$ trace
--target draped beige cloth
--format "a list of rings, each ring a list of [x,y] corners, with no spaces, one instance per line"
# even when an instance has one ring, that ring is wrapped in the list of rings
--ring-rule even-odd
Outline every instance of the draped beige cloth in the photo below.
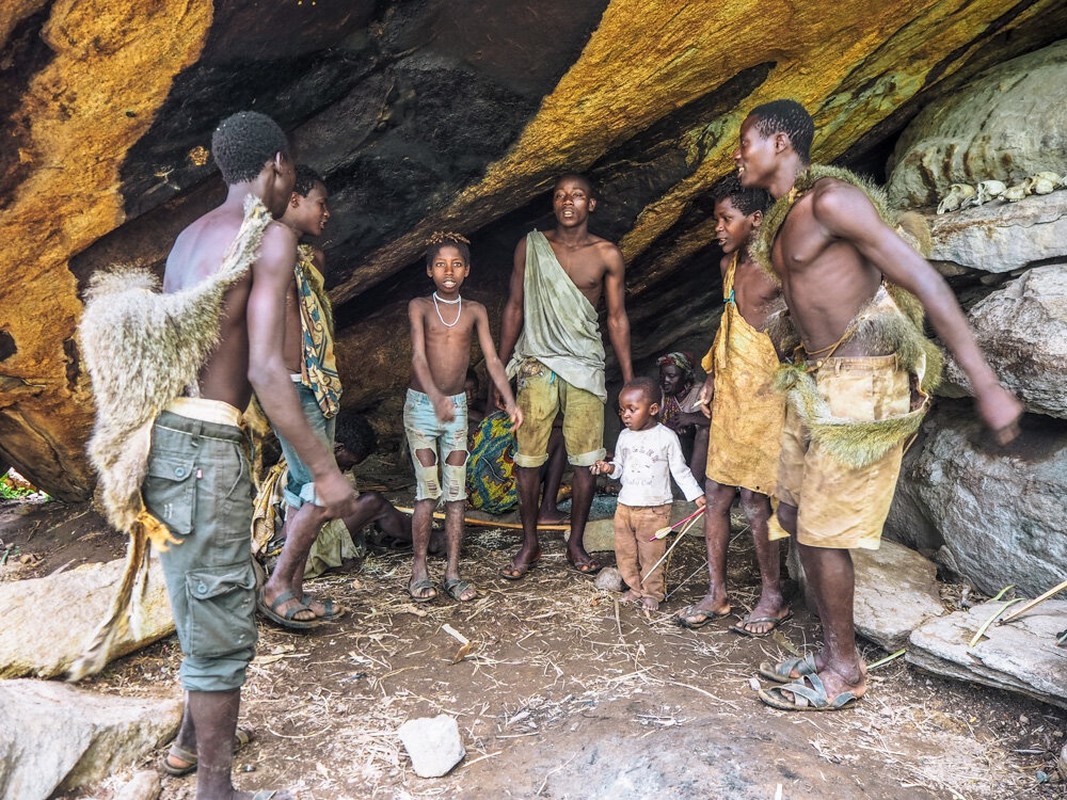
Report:
[[[777,480],[780,441],[785,414],[785,397],[774,388],[774,377],[780,363],[769,335],[752,327],[741,314],[734,299],[734,279],[739,257],[736,252],[724,280],[724,310],[712,348],[701,363],[704,369],[715,378],[706,476],[722,485],[742,487],[768,496],[773,493]]]
[[[507,376],[513,379],[526,359],[535,359],[572,386],[592,393],[605,403],[607,399],[604,375],[605,352],[599,328],[597,311],[578,289],[560,264],[546,237],[540,231],[534,230],[526,236],[526,264],[524,282],[524,308],[523,329],[507,368]]]

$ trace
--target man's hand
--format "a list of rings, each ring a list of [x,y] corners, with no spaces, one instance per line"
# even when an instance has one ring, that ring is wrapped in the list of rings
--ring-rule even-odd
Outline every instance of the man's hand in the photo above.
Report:
[[[504,409],[511,421],[513,432],[521,426],[524,420],[523,413],[521,409],[514,403],[508,406]]]
[[[356,494],[352,487],[335,466],[323,476],[317,476],[314,482],[315,492],[315,503],[326,511],[328,518],[335,519],[353,514],[357,511]]]
[[[1023,404],[1010,392],[998,383],[991,385],[988,389],[977,394],[976,401],[979,413],[985,425],[993,432],[998,444],[1005,445],[1014,440],[1020,433],[1019,420],[1024,410]]]
[[[454,420],[455,416],[455,406],[451,398],[447,396],[442,395],[432,401],[436,417],[440,422],[450,422]]]
[[[711,405],[714,394],[714,380],[713,375],[709,374],[705,382],[701,388],[698,398],[699,407],[704,416],[711,419]]]
[[[704,508],[706,505],[706,495],[701,495],[694,499],[695,505],[699,508]]]

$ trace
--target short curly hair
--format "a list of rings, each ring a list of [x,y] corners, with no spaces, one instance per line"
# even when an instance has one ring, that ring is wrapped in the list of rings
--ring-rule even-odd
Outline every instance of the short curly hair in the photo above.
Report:
[[[364,460],[376,451],[378,444],[376,432],[364,415],[342,410],[337,417],[334,439],[336,443],[340,444],[346,448],[357,463]]]
[[[715,188],[713,195],[713,201],[715,205],[728,199],[743,215],[748,216],[758,211],[765,213],[772,203],[773,198],[765,188],[747,188],[742,186],[736,174],[731,174],[722,180]]]
[[[787,133],[794,150],[804,163],[810,163],[810,150],[814,135],[814,122],[810,115],[799,102],[789,99],[778,99],[758,106],[752,109],[747,116],[756,118],[755,128],[765,137],[778,133]]]
[[[625,383],[620,391],[620,395],[624,392],[634,390],[640,391],[649,403],[658,403],[661,401],[662,391],[659,383],[653,378],[646,376],[638,376]]]
[[[321,175],[311,167],[305,164],[298,164],[295,169],[295,177],[294,192],[305,198],[314,187],[317,182],[325,187],[325,182]]]
[[[275,121],[266,115],[256,111],[244,111],[233,114],[219,123],[212,136],[212,154],[225,182],[230,185],[254,180],[261,172],[266,162],[274,158],[277,152],[289,156],[289,145],[285,133]]]
[[[458,250],[464,262],[469,266],[471,262],[470,242],[463,234],[447,231],[435,231],[430,236],[425,253],[426,268],[432,267],[434,261],[440,251],[443,247],[450,246]]]

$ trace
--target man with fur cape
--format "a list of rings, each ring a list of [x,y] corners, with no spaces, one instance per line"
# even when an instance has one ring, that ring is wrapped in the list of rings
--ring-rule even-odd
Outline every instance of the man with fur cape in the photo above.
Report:
[[[779,100],[756,107],[744,121],[735,158],[742,186],[767,188],[777,202],[765,217],[760,246],[753,253],[779,281],[799,343],[790,363],[780,369],[779,384],[789,392],[777,487],[779,524],[794,539],[824,630],[823,648],[811,656],[759,667],[761,676],[782,685],[759,691],[764,703],[785,710],[835,710],[852,704],[867,691],[866,670],[855,644],[853,621],[854,577],[850,547],[876,548],[892,498],[905,442],[921,421],[939,353],[922,335],[922,306],[940,338],[968,376],[981,418],[1003,443],[1015,437],[1022,405],[1002,387],[984,358],[949,287],[924,258],[894,231],[875,192],[846,170],[809,165],[809,150],[815,127],[809,114],[794,100]]]
[[[90,447],[109,521],[131,535],[128,569],[147,557],[148,542],[157,543],[184,658],[180,673],[186,699],[182,725],[167,760],[171,769],[198,770],[198,799],[291,798],[289,792],[236,792],[231,772],[240,694],[257,637],[255,621],[256,592],[250,553],[252,489],[241,416],[255,391],[273,425],[287,436],[314,474],[319,501],[334,518],[354,511],[355,497],[327,448],[315,438],[304,417],[282,357],[283,316],[297,246],[293,230],[270,219],[283,213],[295,180],[286,135],[268,116],[244,111],[225,119],[214,132],[211,149],[229,189],[225,201],[181,231],[168,257],[162,293],[130,271],[101,276],[92,286],[80,333],[97,403],[97,421]],[[128,573],[110,618],[101,628],[89,653],[71,669],[73,679],[98,669],[106,658],[107,640],[130,598]]]

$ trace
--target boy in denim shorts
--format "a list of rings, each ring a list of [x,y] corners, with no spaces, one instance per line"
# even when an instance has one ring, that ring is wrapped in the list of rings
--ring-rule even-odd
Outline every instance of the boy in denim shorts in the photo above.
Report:
[[[478,597],[475,585],[459,577],[459,556],[462,542],[467,452],[467,412],[465,388],[472,336],[476,331],[489,375],[501,394],[514,429],[522,424],[523,415],[516,405],[501,363],[494,347],[484,305],[462,298],[459,291],[470,270],[469,240],[457,233],[434,233],[426,254],[426,270],[436,286],[432,295],[413,299],[409,305],[412,346],[412,373],[404,409],[404,422],[417,482],[416,500],[412,522],[413,546],[413,569],[407,592],[418,602],[430,601],[438,594],[428,574],[427,555],[433,509],[443,494],[446,510],[447,563],[442,587],[454,600],[466,602]]]

